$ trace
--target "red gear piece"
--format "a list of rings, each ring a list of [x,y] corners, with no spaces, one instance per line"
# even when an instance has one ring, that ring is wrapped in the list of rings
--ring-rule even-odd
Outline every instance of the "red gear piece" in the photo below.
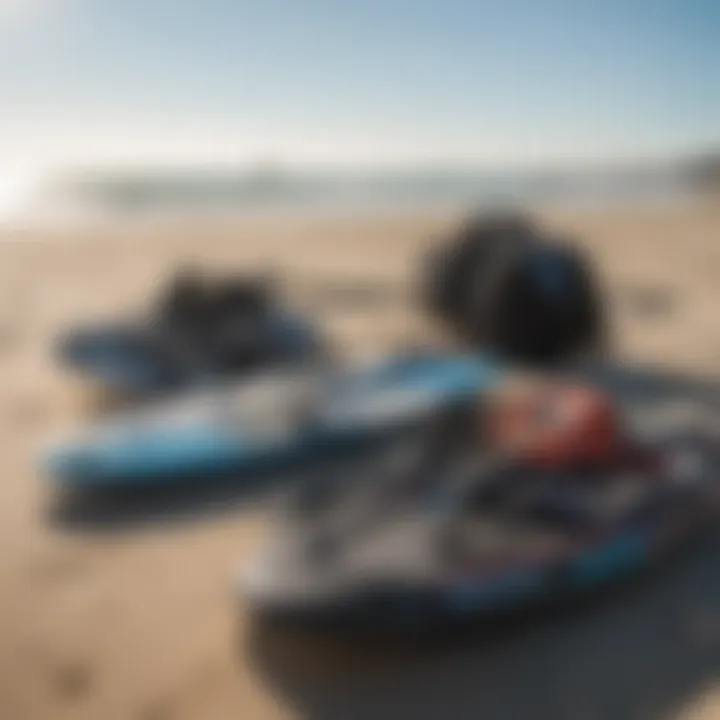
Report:
[[[508,451],[521,457],[532,465],[550,469],[557,469],[587,465],[605,464],[618,456],[622,449],[621,434],[614,406],[607,395],[594,389],[577,386],[553,386],[537,388],[526,394],[501,398],[491,413],[489,431],[491,445],[502,451]]]

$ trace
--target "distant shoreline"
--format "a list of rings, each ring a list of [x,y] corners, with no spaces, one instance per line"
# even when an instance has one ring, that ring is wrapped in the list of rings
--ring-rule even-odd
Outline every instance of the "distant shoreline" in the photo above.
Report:
[[[645,169],[632,171],[607,170],[560,173],[431,173],[354,176],[315,175],[262,178],[251,176],[156,175],[152,174],[95,176],[58,184],[0,218],[3,226],[51,226],[147,219],[213,219],[272,216],[351,216],[355,214],[381,215],[420,212],[455,213],[495,206],[518,206],[529,209],[564,208],[596,208],[676,202],[694,198],[699,192],[680,172],[651,172]]]

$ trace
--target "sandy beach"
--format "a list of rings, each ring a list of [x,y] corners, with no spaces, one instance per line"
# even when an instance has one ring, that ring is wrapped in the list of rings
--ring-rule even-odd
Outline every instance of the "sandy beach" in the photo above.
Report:
[[[36,467],[37,448],[49,435],[82,421],[87,391],[52,366],[47,349],[53,337],[69,323],[139,308],[178,263],[197,260],[213,268],[275,268],[293,301],[315,313],[341,351],[350,355],[380,352],[408,342],[441,340],[412,306],[411,283],[420,250],[458,220],[451,212],[429,212],[371,216],[253,217],[243,220],[125,222],[70,233],[6,229],[0,242],[0,427],[2,442],[0,497],[0,717],[4,720],[144,720],[306,718],[310,720],[459,718],[495,720],[609,718],[720,718],[720,587],[719,540],[603,603],[470,642],[383,659],[386,652],[354,654],[334,648],[329,659],[319,649],[292,644],[280,649],[256,636],[231,594],[233,570],[252,550],[263,526],[256,503],[232,502],[142,522],[58,520],[54,511],[58,500],[44,485]],[[664,205],[544,211],[539,216],[549,228],[576,238],[596,257],[613,310],[617,354],[625,360],[666,365],[693,376],[716,373],[720,362],[720,203],[707,199]]]

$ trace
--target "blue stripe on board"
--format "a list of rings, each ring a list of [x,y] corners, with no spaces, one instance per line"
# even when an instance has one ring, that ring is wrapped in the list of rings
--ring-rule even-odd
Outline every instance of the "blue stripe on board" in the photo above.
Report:
[[[376,427],[344,428],[323,427],[306,434],[300,432],[268,442],[251,442],[239,435],[222,432],[207,421],[181,428],[159,425],[149,428],[138,427],[132,421],[120,427],[127,437],[118,443],[117,435],[111,442],[59,447],[46,458],[46,469],[62,482],[78,482],[103,484],[121,479],[128,482],[156,481],[181,475],[205,474],[227,470],[252,471],[273,462],[282,462],[315,457],[343,445],[363,440],[356,436],[360,431],[369,438],[379,433],[389,434],[395,429],[378,423]],[[366,397],[368,392],[381,393],[406,386],[437,392],[439,402],[486,386],[494,377],[494,370],[489,363],[479,358],[409,358],[393,359],[370,371],[350,378],[350,384],[368,385],[361,396]]]
[[[567,567],[568,581],[574,585],[590,585],[601,582],[626,572],[639,568],[649,557],[649,545],[648,540],[641,532],[632,531],[623,534],[600,546],[584,553]]]

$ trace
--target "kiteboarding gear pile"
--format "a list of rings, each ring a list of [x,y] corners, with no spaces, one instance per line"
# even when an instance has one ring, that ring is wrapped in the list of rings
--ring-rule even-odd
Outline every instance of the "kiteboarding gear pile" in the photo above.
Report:
[[[496,430],[505,409],[465,414],[468,432],[438,432],[438,427],[428,426],[430,435],[410,434],[382,454],[304,487],[277,517],[271,540],[245,569],[240,579],[241,596],[258,617],[272,622],[327,627],[421,630],[448,622],[492,614],[538,602],[552,601],[640,570],[718,515],[717,447],[711,437],[679,427],[640,443],[601,394],[576,388],[543,389],[532,402],[542,412],[523,416],[521,444],[506,444],[507,434],[486,436],[485,429]]]

